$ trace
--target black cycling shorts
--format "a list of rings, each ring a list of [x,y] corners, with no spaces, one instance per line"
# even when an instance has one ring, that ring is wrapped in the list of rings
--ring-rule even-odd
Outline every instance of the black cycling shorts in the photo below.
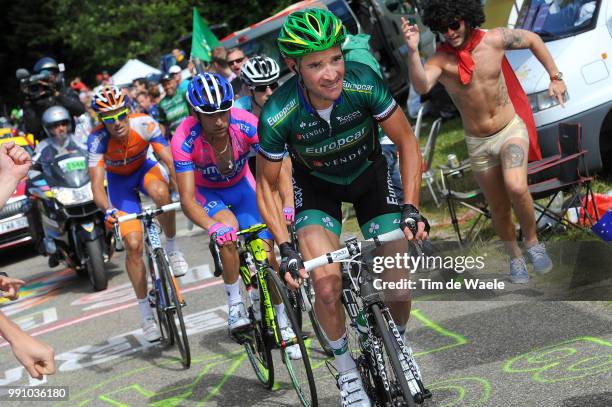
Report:
[[[296,219],[296,229],[315,224],[322,226],[339,236],[341,231],[342,222],[342,202],[352,203],[355,209],[358,222],[365,239],[395,230],[399,227],[401,211],[392,183],[386,162],[383,156],[379,155],[376,159],[361,175],[348,185],[338,185],[318,178],[294,165],[293,183],[295,199]]]

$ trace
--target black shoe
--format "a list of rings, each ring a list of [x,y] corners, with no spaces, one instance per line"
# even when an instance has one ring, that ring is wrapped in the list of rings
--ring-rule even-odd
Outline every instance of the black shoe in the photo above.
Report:
[[[52,254],[54,255],[50,255],[48,261],[48,265],[50,268],[54,268],[58,266],[59,264],[59,260],[57,256],[58,255]]]

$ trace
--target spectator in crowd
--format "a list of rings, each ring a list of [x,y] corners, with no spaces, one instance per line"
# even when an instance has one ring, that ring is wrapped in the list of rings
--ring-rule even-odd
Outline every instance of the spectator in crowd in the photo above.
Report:
[[[70,86],[74,91],[79,93],[87,91],[91,91],[90,90],[86,85],[81,79],[81,78],[77,76],[70,82]]]
[[[169,72],[174,78],[176,82],[177,86],[177,91],[183,96],[187,90],[190,80],[188,79],[183,79],[183,73],[182,75],[183,70],[178,65],[174,65],[169,68]]]
[[[140,92],[136,95],[136,101],[138,104],[141,112],[151,116],[157,121],[159,122],[159,108],[157,104],[152,101],[151,97],[148,92],[144,91]]]
[[[94,93],[99,89],[102,87],[111,83],[111,79],[109,73],[106,71],[102,71],[102,73],[97,74],[96,77],[96,87],[94,87],[93,91]]]
[[[147,92],[151,98],[152,103],[158,105],[161,100],[161,93],[159,84],[155,82],[149,82],[148,86],[147,87]]]
[[[185,98],[185,94],[179,94],[177,91],[177,84],[171,74],[167,73],[162,76],[160,80],[166,94],[159,103],[159,122],[168,129],[169,135],[172,135],[183,119],[189,115],[188,107]]]
[[[132,85],[134,90],[134,95],[136,95],[142,92],[146,92],[147,90],[147,80],[144,78],[137,78],[132,81]]]
[[[247,60],[248,62],[248,58],[240,48],[236,47],[227,50],[227,62],[229,67],[236,76],[231,82],[234,93],[236,99],[243,96],[249,96],[250,93],[248,88],[243,81],[240,76],[240,69]]]
[[[238,76],[231,70],[227,62],[227,52],[225,48],[221,46],[213,48],[212,55],[211,54],[212,60],[210,71],[214,73],[217,73],[225,78],[229,83]]]
[[[170,73],[177,84],[178,87],[182,81],[182,69],[177,65],[173,65],[169,68],[168,73]]]
[[[176,60],[177,65],[182,69],[186,69],[188,65],[189,61],[187,57],[186,59],[185,52],[182,50],[176,49],[172,49],[172,54]]]

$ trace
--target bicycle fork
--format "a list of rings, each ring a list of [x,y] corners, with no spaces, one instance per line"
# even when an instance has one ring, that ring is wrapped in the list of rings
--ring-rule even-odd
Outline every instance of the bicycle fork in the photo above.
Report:
[[[398,352],[398,356],[411,393],[415,401],[420,404],[423,400],[432,396],[431,392],[427,389],[424,386],[412,354],[405,343],[404,340],[390,314],[390,311],[385,307],[382,312],[387,322],[396,341],[400,348],[400,352]]]

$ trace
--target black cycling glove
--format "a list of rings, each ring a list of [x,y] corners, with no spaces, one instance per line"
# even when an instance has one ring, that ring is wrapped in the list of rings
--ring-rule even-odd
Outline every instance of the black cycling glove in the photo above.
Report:
[[[402,209],[401,222],[401,228],[403,229],[407,226],[411,231],[414,236],[418,231],[418,222],[423,222],[425,225],[425,232],[429,233],[430,229],[429,223],[425,217],[421,215],[419,211],[416,207],[411,204],[405,204]]]
[[[298,270],[304,268],[304,264],[298,252],[287,242],[286,242],[279,245],[279,249],[281,256],[280,272],[284,280],[285,273],[288,272],[290,273],[293,279],[297,281],[298,277]]]

